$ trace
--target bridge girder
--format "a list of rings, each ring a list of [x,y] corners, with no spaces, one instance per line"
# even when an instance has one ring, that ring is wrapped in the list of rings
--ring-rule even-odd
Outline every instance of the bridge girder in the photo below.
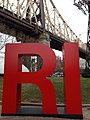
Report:
[[[0,0],[0,5],[4,11],[7,10],[11,12],[12,14],[12,16],[17,16],[17,18],[23,20],[21,19],[25,19],[29,24],[33,24],[34,23],[36,25],[46,29],[48,31],[60,37],[61,37],[66,40],[69,41],[73,42],[74,41],[81,42],[81,41],[78,37],[68,25],[63,18],[55,6],[52,0],[13,0],[15,1],[11,0]]]
[[[65,41],[67,42],[71,42],[78,41],[80,46],[82,43],[81,41],[75,34],[67,24],[63,18],[58,11],[54,4],[52,0],[41,0],[41,3],[40,0],[16,0],[16,3],[9,0],[0,0],[0,23],[2,26],[2,28],[0,28],[0,32],[8,34],[14,36],[18,38],[18,36],[23,37],[21,38],[22,40],[26,37],[24,36],[30,36],[35,37],[36,40],[40,34],[40,33],[45,31],[49,34],[52,41],[58,41],[58,43],[59,43],[61,47],[62,45]],[[54,45],[54,42],[51,42],[51,47],[53,43]],[[60,49],[56,47],[54,47],[57,49]],[[44,11],[45,17],[43,14]],[[55,44],[55,46],[59,46],[57,45]],[[26,42],[28,41],[23,41]],[[84,55],[85,57],[85,52]],[[82,49],[81,47],[80,49]],[[83,51],[85,51],[84,49]]]
[[[42,31],[44,30],[40,27],[37,28],[35,24],[31,24],[31,25],[24,20],[23,21],[19,19],[15,16],[11,17],[12,16],[11,12],[10,14],[7,14],[7,16],[5,15],[6,13],[5,11],[1,12],[3,11],[0,11],[0,18],[2,18],[0,21],[0,26],[4,26],[2,27],[0,27],[0,31],[3,33],[8,34],[14,36],[18,38],[19,37],[21,37],[21,39],[19,39],[23,42],[26,42],[25,39],[26,36],[32,37],[33,38],[37,40],[33,42],[37,42],[38,37],[39,38],[40,33],[44,32]],[[48,32],[49,35],[51,40],[50,45],[50,47],[57,50],[62,51],[62,46],[64,42],[68,42],[62,38],[57,36],[50,32],[46,31],[47,32]],[[81,58],[85,59],[86,57],[86,51],[81,48],[79,48],[79,54]],[[21,32],[21,36],[20,35]],[[30,42],[29,40],[28,42]]]

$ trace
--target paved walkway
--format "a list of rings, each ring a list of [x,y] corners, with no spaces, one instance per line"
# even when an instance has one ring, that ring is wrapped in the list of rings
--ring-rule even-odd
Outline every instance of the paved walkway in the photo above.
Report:
[[[0,116],[0,120],[73,120],[75,119],[70,119],[60,118],[46,117],[40,117],[26,116]],[[83,113],[84,119],[82,120],[90,120],[90,107],[83,107]],[[80,120],[80,119],[79,118],[79,120]]]

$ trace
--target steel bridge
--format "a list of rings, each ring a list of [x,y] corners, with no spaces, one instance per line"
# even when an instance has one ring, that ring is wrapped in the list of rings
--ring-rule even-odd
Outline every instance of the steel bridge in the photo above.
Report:
[[[0,0],[0,32],[3,33],[16,37],[18,41],[27,42],[38,42],[38,40],[41,34],[44,33],[42,34],[48,33],[50,41],[50,47],[60,51],[62,50],[62,46],[64,42],[79,42],[79,53],[80,57],[86,59],[86,54],[89,54],[87,53],[86,52],[86,46],[78,37],[68,25],[63,18],[55,6],[52,0]]]

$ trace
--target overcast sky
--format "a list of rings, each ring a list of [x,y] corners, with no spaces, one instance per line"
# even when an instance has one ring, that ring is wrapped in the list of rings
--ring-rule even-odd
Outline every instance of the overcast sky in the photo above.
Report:
[[[80,35],[81,40],[85,43],[87,40],[87,32],[88,18],[88,14],[87,16],[82,13],[77,7],[73,5],[73,1],[75,0],[53,0],[54,3],[56,7],[66,22],[70,27],[76,34],[78,37]]]
[[[70,27],[82,41],[85,43],[87,42],[87,33],[88,19],[88,14],[87,16],[82,13],[77,7],[73,5],[73,1],[75,0],[53,0],[54,3],[59,12],[62,16],[66,22]],[[61,57],[61,52],[57,51],[59,52],[54,52],[57,54],[55,55],[60,55]]]

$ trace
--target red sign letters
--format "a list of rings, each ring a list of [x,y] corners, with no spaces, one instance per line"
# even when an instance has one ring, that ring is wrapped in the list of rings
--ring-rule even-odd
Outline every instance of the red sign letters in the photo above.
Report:
[[[49,81],[46,77],[53,73],[54,69],[55,71],[56,63],[56,58],[54,53],[51,48],[50,49],[47,45],[36,43],[17,43],[15,44],[7,44],[6,47],[5,64],[4,83],[3,91],[2,104],[2,115],[5,114],[15,114],[20,110],[21,106],[21,87],[22,83],[31,83],[36,85],[39,87],[42,94],[42,100],[43,114],[59,114],[56,105],[56,97],[54,87],[50,80]],[[64,78],[65,98],[65,114],[74,115],[82,115],[82,102],[81,98],[80,81],[79,61],[78,43],[66,43],[63,45],[63,49],[64,67]],[[42,68],[39,71],[35,72],[20,72],[23,70],[21,69],[22,63],[22,59],[21,59],[23,55],[38,55],[42,58],[43,62]]]

